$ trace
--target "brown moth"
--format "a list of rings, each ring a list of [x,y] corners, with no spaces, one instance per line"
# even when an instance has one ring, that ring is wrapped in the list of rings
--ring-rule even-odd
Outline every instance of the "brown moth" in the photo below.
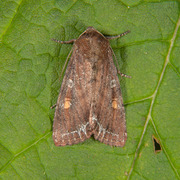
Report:
[[[102,34],[92,27],[90,27],[80,35],[78,39],[74,39],[69,41],[61,41],[55,40],[56,42],[65,43],[70,43],[74,42],[72,54],[66,70],[57,102],[56,107],[53,126],[53,139],[56,146],[73,145],[84,141],[94,135],[95,139],[111,146],[124,146],[127,138],[125,114],[119,80],[117,74],[117,70],[113,61],[113,52],[108,39],[113,39],[118,38],[128,33],[128,31],[118,36],[108,37],[103,36]]]

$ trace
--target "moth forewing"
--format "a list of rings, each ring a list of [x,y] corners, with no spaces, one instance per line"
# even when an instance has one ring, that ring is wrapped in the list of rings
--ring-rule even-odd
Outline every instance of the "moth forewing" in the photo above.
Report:
[[[113,54],[108,39],[111,39],[105,37],[99,32],[92,27],[90,27],[81,34],[77,40],[74,40],[73,51],[64,76],[56,107],[53,128],[53,138],[56,146],[62,146],[76,144],[85,140],[92,135],[99,141],[112,146],[124,146],[127,138],[125,114],[119,80],[118,81],[117,71],[113,61]],[[72,42],[71,40],[67,42]]]

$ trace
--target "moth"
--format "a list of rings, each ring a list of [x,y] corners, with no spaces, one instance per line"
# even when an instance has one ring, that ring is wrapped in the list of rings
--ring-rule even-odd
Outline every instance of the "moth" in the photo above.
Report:
[[[128,33],[128,31],[117,36],[106,37],[92,27],[88,27],[79,37],[80,38],[66,41],[53,40],[60,43],[73,43],[72,54],[67,66],[56,105],[53,127],[53,139],[56,146],[63,146],[76,144],[84,141],[93,135],[96,140],[111,146],[117,146],[124,147],[127,138],[125,114],[119,80],[117,75],[118,71],[113,61],[113,51],[108,40],[118,38]]]

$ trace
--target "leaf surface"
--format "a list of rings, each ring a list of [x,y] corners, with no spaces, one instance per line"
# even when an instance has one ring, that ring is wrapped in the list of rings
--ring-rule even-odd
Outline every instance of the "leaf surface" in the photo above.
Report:
[[[94,0],[46,1],[19,1],[1,1],[0,30],[0,136],[0,179],[139,179],[180,179],[180,130],[179,126],[180,114],[179,108],[180,104],[180,60],[180,28],[179,1],[161,1],[157,0],[135,1],[127,0],[118,1],[112,0],[98,1]],[[61,83],[59,77],[66,58],[72,47],[71,45],[60,45],[52,41],[51,38],[66,40],[77,38],[88,26],[92,26],[106,35],[117,35],[131,29],[131,33],[117,40],[111,40],[111,44],[120,65],[121,72],[130,75],[132,79],[120,78],[122,93],[126,111],[128,140],[123,148],[107,146],[91,138],[83,143],[71,146],[61,147],[55,147],[52,138],[52,127],[54,111],[49,108],[56,103]],[[162,149],[159,153],[155,153],[153,137],[157,138]]]

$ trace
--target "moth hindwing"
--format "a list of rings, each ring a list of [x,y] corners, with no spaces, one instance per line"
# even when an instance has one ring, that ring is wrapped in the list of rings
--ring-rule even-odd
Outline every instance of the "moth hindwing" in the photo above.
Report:
[[[56,146],[73,145],[84,141],[94,135],[94,138],[106,144],[113,146],[124,146],[127,138],[125,114],[119,80],[117,74],[117,70],[113,61],[113,52],[110,46],[108,38],[109,39],[117,38],[128,33],[128,31],[118,36],[111,37],[106,37],[92,27],[90,27],[81,34],[77,40],[72,40],[65,42],[56,40],[57,42],[66,43],[74,42],[72,54],[67,67],[63,80],[56,106],[53,127],[53,139]]]

